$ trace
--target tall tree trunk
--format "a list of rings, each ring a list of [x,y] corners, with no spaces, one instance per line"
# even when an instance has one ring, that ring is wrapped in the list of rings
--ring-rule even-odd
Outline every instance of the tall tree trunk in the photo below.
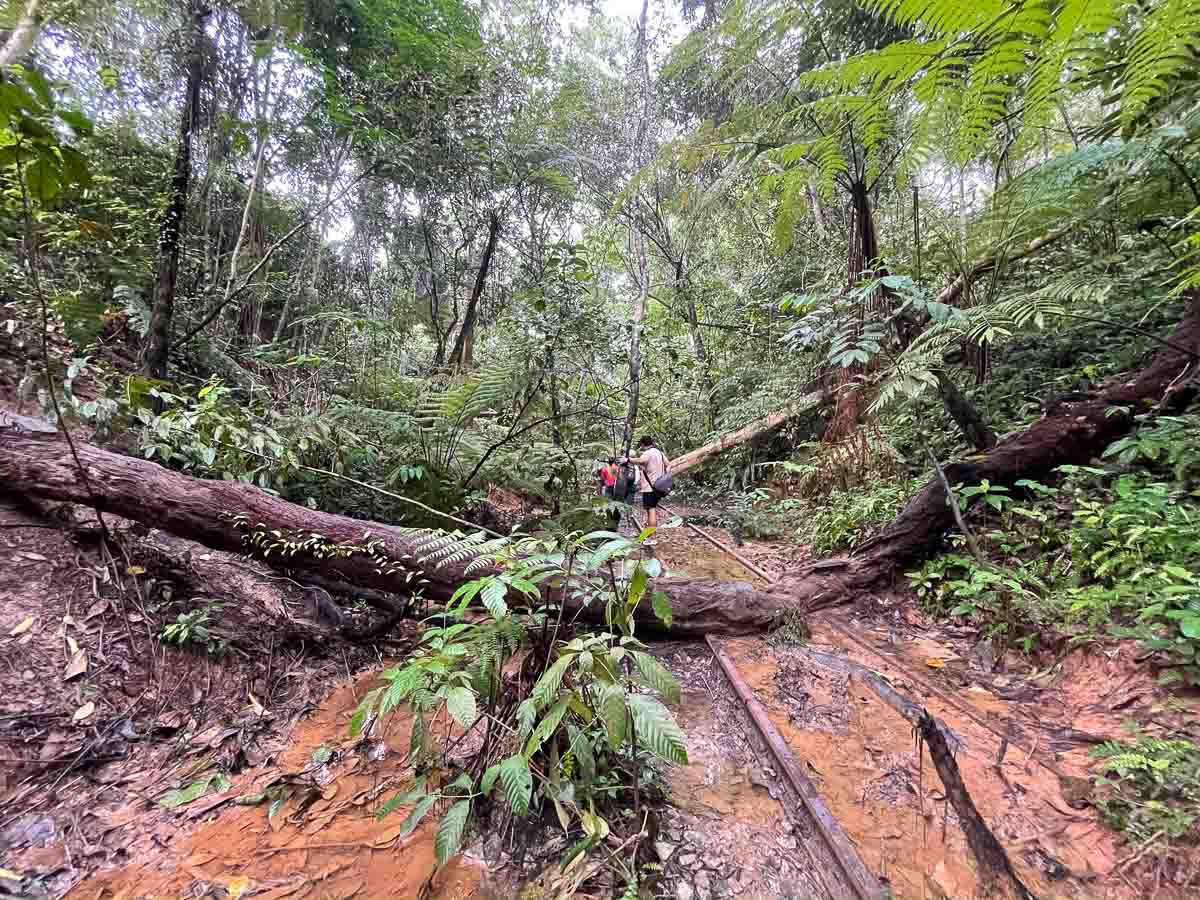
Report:
[[[473,366],[474,333],[476,324],[478,304],[482,298],[501,227],[499,215],[494,211],[490,214],[488,236],[472,291],[464,316],[462,325],[451,354],[449,362],[452,367],[469,371]]]
[[[642,201],[640,193],[634,199],[635,219],[630,226],[630,241],[637,272],[637,294],[632,311],[629,359],[629,401],[624,425],[622,446],[626,455],[630,453],[640,400],[641,362],[641,339],[649,292],[649,275],[644,233],[642,229]],[[636,132],[633,157],[636,165],[641,166],[645,152],[650,110],[650,81],[647,40],[648,0],[644,0],[638,27],[638,45],[636,63],[642,90],[642,112]]]
[[[256,133],[255,164],[244,207],[238,234],[231,256],[225,293],[226,299],[230,298],[237,282],[240,261],[248,237],[252,231],[263,229],[261,204],[258,204],[258,222],[253,221],[257,202],[266,173],[266,150],[269,127],[267,122],[273,67],[270,53],[265,60],[264,84],[261,89],[255,77],[255,102],[257,122]],[[266,240],[258,239],[251,242],[261,252]],[[239,317],[239,321],[244,321],[244,315]]]
[[[847,289],[854,289],[864,277],[871,277],[876,274],[873,268],[879,255],[876,230],[867,185],[863,180],[856,180],[851,191],[852,225],[849,253]],[[864,390],[859,378],[863,370],[856,366],[839,369],[837,373],[838,398],[834,413],[825,431],[824,440],[830,444],[848,437],[856,430],[867,405]],[[883,303],[885,298],[881,296],[864,302],[859,311],[860,326],[867,313],[866,304]]]
[[[195,121],[198,114],[202,64],[201,52],[204,20],[209,12],[196,0],[191,0],[185,92],[181,112],[170,199],[160,230],[156,283],[150,323],[142,360],[142,373],[154,379],[166,379],[173,310],[178,273],[180,246],[183,238],[191,174],[191,152]]]
[[[434,338],[435,348],[432,366],[434,370],[441,369],[445,358],[446,332],[442,329],[441,314],[441,299],[439,292],[432,237],[423,205],[420,210],[422,231],[429,270],[428,294],[430,327]]]
[[[709,363],[709,357],[700,326],[694,297],[688,286],[684,259],[680,258],[674,262],[675,283],[676,291],[684,299],[689,331],[690,340],[695,357],[700,368],[701,382],[704,391],[708,428],[714,428],[717,411],[715,399],[715,387]]]
[[[41,13],[39,0],[28,0],[23,12],[4,44],[0,49],[0,69],[20,62],[31,49],[39,36],[44,24],[44,19]]]

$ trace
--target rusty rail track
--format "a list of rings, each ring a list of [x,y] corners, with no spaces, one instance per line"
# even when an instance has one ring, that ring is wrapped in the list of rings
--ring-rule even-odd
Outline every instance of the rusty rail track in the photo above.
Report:
[[[764,706],[741,675],[732,659],[710,636],[706,641],[726,679],[746,713],[761,743],[775,761],[790,790],[796,797],[838,872],[819,867],[828,893],[837,900],[879,900],[887,896],[882,885],[864,862],[855,847],[821,797],[816,787],[806,774],[803,766],[771,721]]]
[[[1044,759],[1038,752],[1038,740],[1031,741],[1013,728],[1016,723],[1010,721],[1007,728],[1002,730],[949,691],[934,683],[895,655],[891,654],[858,635],[831,617],[822,617],[822,623],[870,655],[887,664],[895,667],[924,691],[938,698],[957,712],[1008,745],[1026,752],[1029,760],[1057,776],[1062,777],[1066,775],[1062,768]],[[892,702],[892,698],[882,693],[877,685],[883,678],[866,681],[882,698],[908,718],[912,718]]]

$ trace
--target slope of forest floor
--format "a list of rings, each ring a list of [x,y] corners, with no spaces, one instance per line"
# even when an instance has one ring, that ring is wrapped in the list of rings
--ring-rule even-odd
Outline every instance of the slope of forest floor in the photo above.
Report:
[[[434,873],[434,817],[409,837],[399,840],[400,817],[374,818],[378,806],[413,777],[404,764],[404,724],[370,741],[349,739],[348,719],[383,661],[365,652],[339,659],[230,652],[217,658],[163,647],[142,611],[120,608],[124,594],[106,581],[96,552],[11,506],[4,509],[5,602],[0,623],[8,664],[0,676],[0,690],[25,699],[3,722],[8,775],[0,833],[7,863],[28,895],[102,898],[143,896],[414,897]],[[998,657],[973,629],[939,624],[920,611],[910,595],[895,594],[813,617],[806,636],[789,626],[771,636],[722,641],[863,858],[897,897],[972,897],[977,887],[970,851],[926,752],[914,743],[911,723],[880,699],[859,671],[877,672],[907,698],[933,711],[959,742],[958,760],[972,797],[1027,885],[1042,897],[1190,896],[1198,863],[1189,854],[1164,861],[1122,846],[1096,810],[1090,746],[1119,736],[1128,719],[1178,728],[1183,711],[1162,703],[1164,694],[1128,643],[1075,651],[1048,662],[1012,651]],[[661,811],[655,847],[664,868],[659,893],[678,898],[824,895],[819,875],[805,853],[805,825],[779,789],[778,774],[752,750],[740,710],[702,642],[666,643],[655,649],[684,686],[678,717],[689,738],[690,765],[663,773],[672,803]],[[527,849],[477,843],[428,885],[434,897],[505,896],[562,853],[564,836],[540,829]],[[752,581],[736,562],[684,527],[662,528],[655,552],[672,571]],[[771,574],[785,569],[803,548],[748,541],[738,550]],[[86,671],[66,677],[79,650],[87,656]],[[408,632],[389,651],[402,657]]]

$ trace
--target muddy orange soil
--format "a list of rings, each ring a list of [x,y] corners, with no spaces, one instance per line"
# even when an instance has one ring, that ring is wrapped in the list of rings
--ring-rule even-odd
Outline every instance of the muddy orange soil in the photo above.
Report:
[[[979,887],[970,852],[953,810],[949,808],[927,751],[915,746],[912,725],[860,680],[823,667],[799,650],[765,650],[762,640],[738,639],[723,642],[747,682],[753,687],[788,744],[808,765],[824,798],[867,864],[889,882],[896,898],[950,897],[956,900],[978,896]],[[1052,753],[1047,747],[1023,749],[1010,745],[998,767],[1002,737],[962,713],[961,708],[931,693],[912,697],[945,722],[962,743],[956,758],[975,804],[1008,853],[1022,881],[1042,898],[1124,898],[1142,895],[1117,872],[1117,841],[1091,806],[1073,808],[1072,786],[1087,782],[1086,750]],[[813,642],[844,651],[846,656],[904,685],[907,668],[866,652],[834,630],[815,621]],[[1007,702],[977,689],[967,694],[1000,727],[1005,721]],[[926,654],[935,647],[922,643],[914,652]],[[1096,674],[1083,667],[1085,679]]]
[[[1050,673],[1012,674],[1029,667],[1027,659],[998,677],[970,664],[971,637],[946,638],[912,606],[902,603],[902,611],[853,619],[853,611],[841,610],[811,619],[811,646],[871,669],[944,722],[962,743],[956,757],[977,809],[1005,848],[1023,882],[1041,898],[1129,898],[1145,896],[1121,866],[1131,853],[1102,822],[1091,800],[1090,746],[1102,739],[1122,739],[1121,723],[1136,710],[1147,713],[1162,696],[1150,673],[1124,652],[1070,654]],[[821,664],[801,648],[774,647],[758,637],[721,641],[793,750],[807,765],[829,807],[853,841],[865,863],[886,881],[896,898],[973,898],[980,892],[974,859],[926,750],[915,745],[913,725],[861,681]],[[659,531],[657,554],[674,571],[759,583],[742,565],[681,528]],[[785,553],[749,543],[738,551],[777,573]],[[729,539],[720,529],[709,529],[717,538]]]
[[[461,855],[435,876],[434,836],[439,816],[431,814],[413,834],[401,840],[398,835],[407,810],[401,809],[378,821],[374,813],[390,796],[411,786],[412,772],[405,764],[410,735],[407,721],[396,715],[386,736],[363,742],[349,740],[348,722],[360,698],[377,681],[378,672],[367,672],[336,689],[312,716],[298,723],[291,743],[273,769],[241,775],[227,792],[178,809],[180,832],[160,859],[101,872],[81,883],[67,896],[81,900],[111,900],[215,896],[234,898],[252,894],[258,900],[334,900],[338,898],[415,898],[431,880],[428,897],[455,900],[474,895],[483,875],[483,868]],[[292,797],[271,817],[269,799],[255,806],[225,806],[210,813],[211,820],[190,826],[189,816],[207,804],[249,796],[281,782],[292,786]]]

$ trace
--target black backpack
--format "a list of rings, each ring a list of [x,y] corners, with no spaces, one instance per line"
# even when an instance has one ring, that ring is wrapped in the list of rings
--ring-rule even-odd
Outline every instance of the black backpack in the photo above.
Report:
[[[637,485],[637,479],[633,467],[629,465],[622,465],[618,472],[613,492],[613,499],[622,502],[627,502],[636,493]]]

